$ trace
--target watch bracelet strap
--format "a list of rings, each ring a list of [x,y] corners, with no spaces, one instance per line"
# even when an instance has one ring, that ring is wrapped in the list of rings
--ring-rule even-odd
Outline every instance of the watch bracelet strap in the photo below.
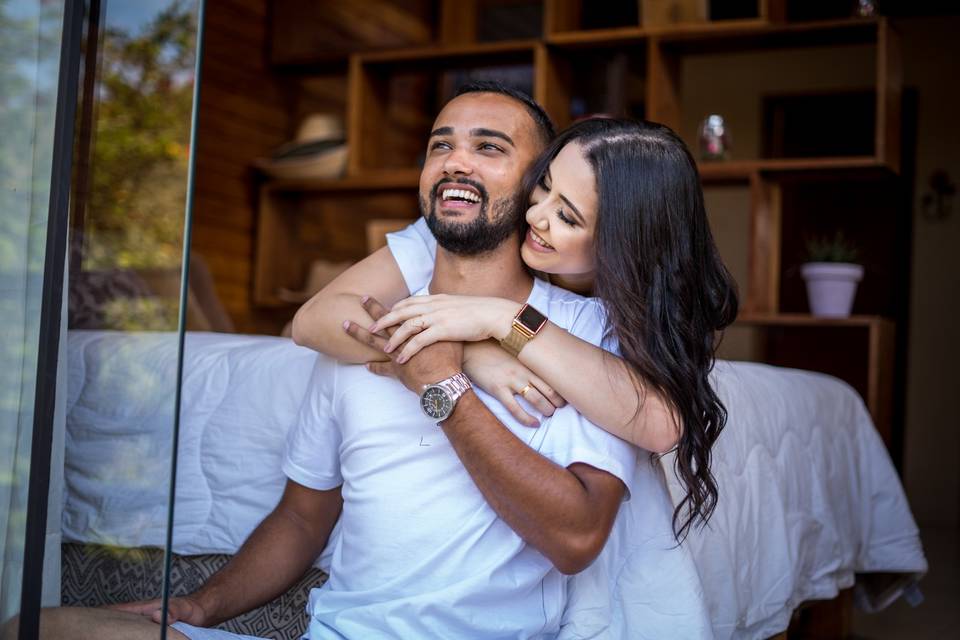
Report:
[[[532,336],[518,328],[518,323],[514,322],[508,335],[500,341],[500,346],[514,357],[518,357],[519,353],[532,337]]]
[[[472,383],[465,373],[461,372],[437,383],[437,386],[442,387],[450,393],[454,402],[458,399],[468,390],[472,388]]]

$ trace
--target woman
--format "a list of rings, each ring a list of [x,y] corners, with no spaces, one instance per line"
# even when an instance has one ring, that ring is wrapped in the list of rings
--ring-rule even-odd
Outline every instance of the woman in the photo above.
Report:
[[[476,345],[466,352],[464,367],[472,380],[503,402],[517,418],[535,427],[536,421],[521,408],[514,395],[519,395],[545,415],[565,400],[596,425],[647,450],[661,453],[676,447],[676,473],[686,492],[673,512],[674,535],[680,541],[695,523],[705,523],[716,505],[717,487],[710,471],[710,450],[726,420],[725,410],[708,382],[718,332],[733,321],[738,307],[735,286],[718,253],[709,228],[695,163],[682,141],[668,128],[658,124],[600,118],[582,121],[562,132],[536,161],[525,179],[530,205],[525,217],[529,227],[520,252],[525,263],[557,285],[601,299],[607,311],[609,346],[617,348],[619,358],[550,324],[519,353],[519,361],[485,340],[505,336],[520,305],[508,300],[462,296],[420,296],[400,301],[370,329],[376,331],[400,325],[385,349],[394,350],[409,338],[397,356],[402,362],[426,345],[439,340],[470,341]],[[421,223],[396,235],[407,241],[423,243],[424,261],[431,260],[436,248]],[[320,340],[319,349],[345,361],[357,352],[346,353],[342,342],[353,340],[343,333]],[[429,282],[429,270],[405,278],[408,291],[417,290]],[[582,385],[583,380],[607,380],[609,384]],[[401,298],[399,290],[389,300]],[[324,304],[322,293],[315,302]]]

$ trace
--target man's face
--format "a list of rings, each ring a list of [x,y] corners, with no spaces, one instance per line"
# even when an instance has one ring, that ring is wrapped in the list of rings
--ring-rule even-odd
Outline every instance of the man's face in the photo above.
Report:
[[[495,249],[518,229],[525,206],[519,193],[522,176],[542,148],[533,120],[523,105],[510,97],[493,93],[471,93],[457,97],[447,104],[438,116],[429,139],[426,159],[420,179],[419,195],[421,212],[441,247],[457,255],[477,255]]]

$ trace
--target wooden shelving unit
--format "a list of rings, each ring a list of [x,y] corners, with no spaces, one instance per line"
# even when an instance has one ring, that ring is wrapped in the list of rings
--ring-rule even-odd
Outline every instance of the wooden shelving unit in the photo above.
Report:
[[[789,17],[807,10],[800,0],[758,0],[755,15],[722,21],[650,26],[638,20],[586,29],[592,7],[584,0],[543,0],[538,38],[518,37],[492,42],[480,42],[482,19],[494,4],[476,0],[438,0],[435,22],[425,28],[435,36],[432,43],[398,49],[353,53],[346,57],[348,162],[345,176],[335,180],[264,182],[261,188],[254,300],[264,306],[281,305],[274,292],[280,287],[298,289],[311,259],[359,259],[365,251],[363,224],[374,218],[414,218],[417,214],[416,189],[424,144],[434,115],[461,82],[488,76],[502,77],[532,93],[562,129],[585,112],[604,112],[659,121],[682,133],[684,119],[683,70],[688,58],[715,53],[764,54],[775,50],[857,46],[870,48],[876,71],[863,80],[874,106],[872,145],[855,154],[806,157],[772,157],[701,163],[699,169],[705,187],[736,185],[749,189],[749,273],[741,284],[741,325],[753,327],[766,336],[762,359],[791,366],[805,366],[841,376],[861,392],[888,444],[896,422],[890,388],[896,363],[894,343],[897,300],[869,290],[854,311],[861,314],[842,321],[814,319],[808,315],[795,278],[787,278],[799,234],[806,230],[820,232],[827,219],[857,225],[880,224],[884,242],[897,242],[896,209],[888,192],[899,181],[902,90],[899,39],[886,18],[835,18],[796,22]],[[802,345],[812,335],[836,345],[838,351],[829,355],[845,366],[802,359],[803,349],[790,352],[789,344]],[[838,204],[811,205],[803,192],[831,180],[841,194]],[[863,209],[857,198],[877,209],[874,222],[849,214]],[[898,252],[871,245],[872,256],[881,261]],[[904,283],[887,274],[885,282],[905,295]],[[872,194],[879,188],[887,196],[879,201]]]

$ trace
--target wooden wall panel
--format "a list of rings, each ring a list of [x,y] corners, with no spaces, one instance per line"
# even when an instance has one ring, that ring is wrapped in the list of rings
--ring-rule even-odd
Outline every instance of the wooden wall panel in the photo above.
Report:
[[[201,96],[199,108],[192,236],[192,252],[205,262],[212,275],[216,292],[238,331],[257,331],[260,327],[250,300],[255,205],[252,198],[255,176],[249,165],[255,157],[267,154],[290,137],[293,127],[288,117],[290,91],[273,78],[265,61],[269,28],[267,0],[208,0],[204,30],[204,55],[201,67]]]
[[[256,199],[258,176],[250,164],[255,158],[266,156],[293,137],[300,117],[312,111],[343,112],[343,78],[300,78],[278,72],[269,64],[270,8],[268,0],[209,0],[207,5],[198,125],[192,240],[192,251],[210,270],[218,296],[239,332],[277,333],[283,325],[285,312],[292,316],[294,310],[259,310],[252,302],[253,265],[257,208]]]

